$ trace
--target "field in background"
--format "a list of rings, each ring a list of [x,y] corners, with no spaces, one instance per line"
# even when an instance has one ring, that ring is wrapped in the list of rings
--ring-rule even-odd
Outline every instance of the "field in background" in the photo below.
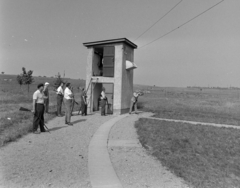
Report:
[[[155,120],[147,119],[142,118],[135,124],[141,144],[146,148],[149,153],[155,157],[172,172],[183,179],[194,187],[201,188],[224,188],[239,187],[240,183],[240,151],[239,147],[240,143],[240,130],[199,125],[192,125],[184,123],[178,123]],[[187,88],[162,88],[154,87],[150,88],[146,86],[134,86],[145,91],[145,95],[139,98],[139,106],[141,110],[154,112],[156,117],[172,119],[190,120],[193,121],[240,125],[240,107],[239,90],[223,89],[209,89]]]
[[[187,120],[203,122],[216,123],[236,125],[240,125],[240,90],[226,89],[202,89],[202,90],[195,88],[165,88],[155,87],[151,88],[142,86],[136,86],[136,88],[140,88],[146,91],[148,91],[151,93],[147,93],[139,99],[139,107],[143,110],[147,111],[151,111],[155,113],[155,117],[174,119]]]
[[[32,123],[33,117],[32,113],[28,112],[23,112],[19,111],[20,106],[21,107],[32,109],[32,98],[33,92],[37,91],[37,84],[42,83],[49,82],[50,84],[49,91],[50,97],[50,111],[49,109],[50,114],[45,114],[45,120],[47,121],[55,117],[56,107],[56,95],[54,89],[55,78],[39,77],[34,77],[35,81],[30,87],[29,95],[27,91],[27,86],[20,87],[16,80],[16,75],[0,75],[0,147],[9,142],[13,141],[22,136],[32,131]],[[76,88],[80,86],[85,87],[85,80],[68,79],[64,79],[69,82],[73,85],[75,94],[76,101],[79,101],[80,97],[80,91]],[[76,110],[79,106],[75,105]],[[62,107],[64,112],[64,104]]]

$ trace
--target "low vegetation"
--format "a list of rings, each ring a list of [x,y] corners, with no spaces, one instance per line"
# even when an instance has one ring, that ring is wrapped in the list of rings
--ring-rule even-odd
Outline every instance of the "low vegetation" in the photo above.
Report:
[[[177,123],[162,121],[147,119],[140,119],[135,125],[141,144],[147,149],[149,153],[156,157],[166,167],[175,174],[183,179],[195,187],[200,188],[227,188],[239,187],[240,183],[240,130],[235,130],[227,128],[218,128],[210,126],[196,125],[192,125],[184,123]]]
[[[193,121],[215,123],[236,125],[240,125],[240,90],[224,89],[226,90],[214,89],[203,89],[201,90],[197,88],[155,88],[148,91],[151,92],[146,94],[140,98],[140,104],[141,110],[154,112],[156,117],[172,119],[188,120]]]
[[[0,146],[2,146],[9,142],[14,141],[32,131],[32,127],[33,115],[31,112],[25,112],[19,111],[20,106],[21,107],[32,109],[32,95],[34,91],[36,91],[38,83],[42,83],[49,82],[50,84],[49,92],[50,96],[50,105],[49,114],[45,114],[45,120],[46,122],[57,116],[55,115],[56,110],[56,101],[55,86],[54,84],[56,80],[55,78],[34,77],[34,81],[29,88],[31,90],[28,94],[28,85],[19,86],[18,81],[17,83],[16,75],[0,75],[0,86],[1,84],[0,93]],[[74,88],[77,102],[80,98],[80,94],[77,88],[80,86],[84,87],[85,83],[84,81],[76,80],[72,79],[68,79],[69,82],[71,82]],[[80,106],[75,105],[76,111]],[[64,104],[63,106],[63,112],[64,110]]]

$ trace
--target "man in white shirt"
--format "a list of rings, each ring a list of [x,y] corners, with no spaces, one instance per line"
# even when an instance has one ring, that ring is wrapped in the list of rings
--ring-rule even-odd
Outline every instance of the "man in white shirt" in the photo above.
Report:
[[[42,132],[46,132],[46,130],[44,128],[44,99],[48,98],[44,95],[43,90],[44,86],[43,84],[39,84],[38,86],[38,90],[34,92],[33,97],[33,109],[32,111],[34,115],[33,126],[33,132],[34,134],[38,134],[41,132],[37,131],[39,124],[40,126],[40,131]]]
[[[61,109],[63,100],[64,93],[63,90],[64,82],[61,82],[60,86],[57,88],[57,93],[56,91],[57,97],[57,115],[58,117],[62,117]]]
[[[70,122],[71,120],[71,113],[73,101],[73,94],[71,90],[70,91],[71,86],[69,82],[68,84],[67,82],[66,87],[64,91],[64,100],[66,112],[65,113],[65,124],[72,125],[74,125]]]
[[[131,102],[130,107],[129,114],[131,114],[134,107],[135,114],[137,111],[137,106],[138,98],[141,94],[142,96],[141,91],[138,90],[134,92],[132,98],[131,97]]]

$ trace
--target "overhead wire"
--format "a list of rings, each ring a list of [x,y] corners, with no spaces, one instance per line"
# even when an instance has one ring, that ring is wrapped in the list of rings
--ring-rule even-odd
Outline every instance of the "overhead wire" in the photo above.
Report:
[[[166,13],[153,24],[147,29],[142,33],[135,39],[133,40],[136,41],[138,39],[148,31],[160,21],[166,16],[174,9],[184,0],[180,0],[179,2]]]
[[[185,22],[179,26],[172,30],[166,33],[150,42],[144,45],[139,47],[139,49],[147,46],[164,37],[175,31],[180,28],[192,21],[202,15],[215,7],[224,1],[225,0],[221,0],[221,1],[215,4],[199,14],[195,16],[189,20]]]

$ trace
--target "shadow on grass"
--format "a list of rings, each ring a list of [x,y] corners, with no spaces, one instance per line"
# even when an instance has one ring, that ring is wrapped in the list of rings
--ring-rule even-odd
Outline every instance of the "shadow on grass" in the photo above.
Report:
[[[50,130],[50,132],[58,130],[63,128],[67,128],[69,126],[63,126],[59,127],[56,127],[48,129],[49,132]]]
[[[74,121],[71,123],[76,124],[80,122],[86,121],[86,119],[82,119]]]
[[[55,115],[57,115],[57,112],[55,111],[53,112],[48,112],[48,114]]]
[[[81,112],[79,115],[78,113],[74,113],[70,116],[86,116],[86,115],[81,115]],[[87,117],[88,116],[95,115],[95,113],[90,113],[92,114],[87,114]]]

